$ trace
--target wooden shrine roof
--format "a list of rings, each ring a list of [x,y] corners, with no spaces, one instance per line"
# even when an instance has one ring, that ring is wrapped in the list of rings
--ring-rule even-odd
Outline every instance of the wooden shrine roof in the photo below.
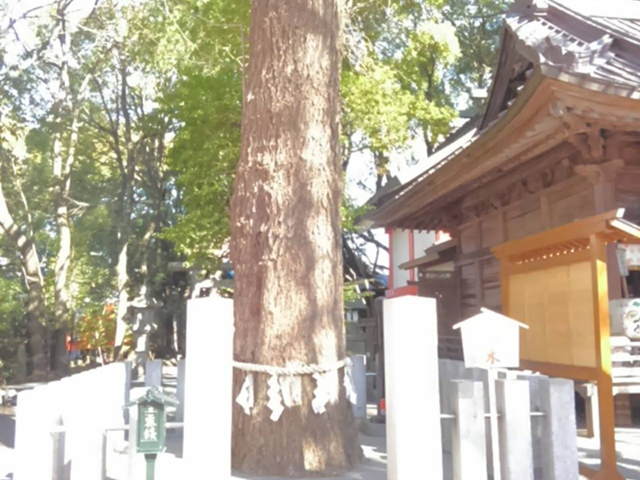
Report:
[[[603,235],[608,242],[640,243],[640,226],[634,224],[623,219],[624,209],[618,209],[599,215],[580,220],[528,237],[508,242],[493,248],[492,252],[498,259],[507,260],[514,264],[527,263],[572,253],[590,248],[590,236],[596,234]]]
[[[623,126],[626,130],[640,131],[640,0],[516,0],[506,17],[497,69],[483,118],[479,125],[427,160],[429,167],[408,182],[386,193],[377,203],[377,209],[365,216],[376,226],[424,230],[442,228],[441,211],[466,193],[498,176],[555,148],[571,148],[570,141],[578,132],[586,132],[591,124],[596,123],[602,128]]]

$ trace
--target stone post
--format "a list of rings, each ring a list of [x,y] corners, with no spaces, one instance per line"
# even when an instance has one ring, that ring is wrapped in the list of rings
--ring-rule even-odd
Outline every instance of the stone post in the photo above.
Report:
[[[579,480],[576,418],[575,413],[574,385],[571,380],[543,378],[540,382],[540,394],[541,410],[547,414],[543,419],[543,437],[542,448],[543,480]]]
[[[496,380],[496,397],[498,412],[501,417],[499,423],[500,457],[502,480],[533,480],[533,459],[529,387],[528,382],[523,380]]]
[[[145,385],[147,388],[155,386],[161,389],[162,385],[163,365],[161,360],[147,360],[145,368]]]
[[[56,456],[60,450],[55,448],[56,435],[52,435],[52,429],[59,426],[60,420],[56,395],[60,396],[59,381],[49,385],[35,388],[31,390],[23,391],[18,394],[18,402],[16,410],[15,463],[14,480],[51,479],[55,474],[55,469],[58,462]]]
[[[452,413],[456,416],[453,421],[452,442],[453,480],[487,480],[487,460],[484,391],[482,383],[463,380],[453,380],[451,386]]]
[[[231,478],[232,391],[233,375],[232,365],[233,357],[233,300],[217,297],[206,297],[189,300],[187,305],[186,372],[185,395],[184,430],[184,445],[183,449],[187,472],[186,478],[199,478],[203,480],[227,480]]]
[[[128,453],[127,476],[127,480],[139,480],[144,478],[145,470],[145,462],[144,455],[137,453],[136,445],[138,420],[138,408],[134,406],[128,409],[129,411],[129,442]],[[130,401],[136,400],[145,394],[146,388],[139,387],[130,390]]]
[[[354,416],[357,420],[365,420],[367,416],[367,388],[366,365],[366,361],[367,359],[365,355],[355,355],[351,357],[353,380],[354,381],[357,398],[356,404],[352,405]]]
[[[176,409],[176,413],[175,418],[176,422],[184,422],[184,413],[185,391],[185,383],[186,363],[184,359],[178,360],[177,367],[177,398],[179,403]]]
[[[423,472],[422,478],[443,478],[443,468],[441,451],[441,428],[439,391],[437,317],[436,300],[422,297],[407,296],[384,300],[385,375],[387,415],[386,420],[388,461],[387,480],[402,480],[416,478]],[[435,454],[429,456],[428,466],[424,467],[425,453],[430,451]]]
[[[103,416],[104,401],[101,397],[104,393],[101,383],[103,375],[98,369],[81,373],[63,380],[65,400],[63,404],[63,422],[66,430],[65,437],[65,478],[72,480],[102,480],[102,462],[103,440],[105,421]],[[91,399],[87,397],[87,391],[92,393]]]

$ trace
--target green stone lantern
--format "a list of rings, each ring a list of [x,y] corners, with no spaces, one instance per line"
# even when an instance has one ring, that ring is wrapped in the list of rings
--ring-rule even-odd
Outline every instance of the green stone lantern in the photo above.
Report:
[[[172,397],[164,394],[156,387],[150,387],[144,395],[126,405],[125,408],[137,406],[138,410],[137,426],[136,447],[137,452],[145,455],[147,470],[146,480],[153,480],[155,477],[155,463],[158,453],[163,452],[165,448],[166,430],[166,407],[169,405],[177,405],[178,401]]]

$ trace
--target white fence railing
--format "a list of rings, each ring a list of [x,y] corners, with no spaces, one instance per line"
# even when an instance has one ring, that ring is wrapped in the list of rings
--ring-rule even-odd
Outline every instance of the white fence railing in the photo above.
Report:
[[[503,480],[578,480],[579,473],[573,381],[505,371],[496,383],[498,420],[499,472],[493,472],[488,415],[488,376],[486,371],[478,369],[465,369],[463,362],[437,359],[437,321],[435,300],[417,297],[401,297],[385,301],[385,349],[387,417],[388,480],[404,480],[409,475],[413,478],[443,479],[446,471],[452,471],[453,480],[486,480],[490,474]],[[429,453],[429,474],[424,477],[424,456]],[[442,450],[443,456],[434,453]]]
[[[115,363],[110,365],[85,372],[19,393],[16,413],[15,464],[14,480],[58,479],[81,480],[102,480],[106,475],[104,432],[124,424],[123,405],[128,401],[130,377],[130,365],[126,363]],[[124,441],[124,432],[108,435],[111,442]]]

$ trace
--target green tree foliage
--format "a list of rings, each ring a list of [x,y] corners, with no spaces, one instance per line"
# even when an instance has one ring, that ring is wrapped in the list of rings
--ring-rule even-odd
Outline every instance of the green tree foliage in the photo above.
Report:
[[[164,237],[174,243],[179,252],[186,256],[192,264],[207,268],[215,268],[221,251],[229,237],[229,207],[236,164],[239,156],[241,123],[243,79],[250,3],[246,0],[240,1],[230,0],[210,2],[174,2],[182,5],[182,9],[172,9],[171,23],[183,25],[174,41],[183,45],[178,51],[184,50],[190,45],[198,45],[189,51],[189,56],[174,59],[179,78],[170,90],[166,91],[162,100],[164,107],[171,111],[176,121],[175,137],[168,154],[170,167],[177,172],[182,215],[175,226],[165,232]]]
[[[23,342],[15,340],[23,338],[26,334],[26,326],[24,322],[22,291],[22,286],[18,278],[10,278],[0,277],[0,383],[4,378],[5,381],[15,375],[17,368],[17,354],[18,348]]]
[[[68,278],[70,318],[87,319],[89,329],[118,298],[117,266],[124,231],[128,236],[126,293],[131,299],[145,284],[160,301],[184,295],[174,291],[167,270],[168,262],[188,260],[191,264],[214,270],[229,236],[229,202],[240,145],[241,117],[248,36],[250,0],[145,0],[137,2],[55,0],[35,9],[17,8],[18,0],[0,0],[0,159],[0,186],[18,229],[33,243],[43,281],[45,345],[53,346],[53,332],[61,322],[55,307],[54,280],[61,244],[56,202],[66,205],[72,241]],[[508,0],[353,0],[346,30],[342,85],[344,168],[362,151],[371,151],[379,188],[388,174],[391,153],[404,148],[415,136],[423,137],[430,151],[446,136],[459,108],[467,106],[467,96],[476,88],[487,88],[497,49],[501,16]],[[16,347],[27,340],[25,305],[30,289],[23,270],[23,254],[6,234],[0,240],[0,358],[9,372]],[[345,239],[363,236],[352,224],[362,210],[346,194],[342,210]],[[60,199],[60,176],[53,175],[56,160],[71,158],[69,193]],[[349,258],[365,255],[355,247]]]
[[[512,0],[452,0],[446,2],[442,10],[442,15],[450,24],[454,26],[457,38],[463,53],[455,64],[447,79],[454,93],[471,95],[473,89],[486,89],[490,86],[492,70],[495,66],[500,38],[500,31],[504,14]]]

